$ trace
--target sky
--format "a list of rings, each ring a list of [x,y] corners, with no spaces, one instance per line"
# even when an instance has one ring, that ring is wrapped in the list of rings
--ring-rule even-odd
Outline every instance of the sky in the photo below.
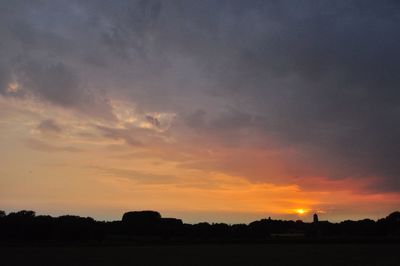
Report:
[[[120,219],[124,212],[132,210],[157,210],[165,217],[178,217],[187,222],[212,222],[245,223],[266,217],[312,221],[312,213],[318,213],[321,220],[339,221],[347,219],[380,218],[400,208],[400,35],[400,3],[396,1],[235,1],[188,0],[94,1],[62,0],[4,1],[0,2],[0,208],[8,212],[26,209],[49,215],[74,214],[108,220]]]

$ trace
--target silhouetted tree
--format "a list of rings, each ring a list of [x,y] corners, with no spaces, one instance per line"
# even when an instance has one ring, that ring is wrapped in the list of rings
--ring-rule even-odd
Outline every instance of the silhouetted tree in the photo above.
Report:
[[[269,219],[262,219],[262,220],[251,222],[249,225],[249,231],[252,237],[263,238],[270,236],[270,233],[272,229],[274,226],[272,225],[273,221]]]
[[[233,224],[231,227],[232,232],[232,236],[235,238],[243,238],[248,237],[249,232],[248,227],[246,224]]]
[[[400,212],[397,211],[390,214],[385,218],[378,221],[382,230],[387,234],[385,235],[400,235]]]
[[[123,215],[122,219],[123,229],[125,233],[137,235],[157,235],[161,224],[161,216],[158,212],[152,211],[131,211],[133,212],[128,212]]]
[[[57,225],[59,237],[60,237],[66,240],[94,239],[98,239],[98,229],[96,225],[99,224],[94,219],[90,217],[85,217],[87,218],[77,216],[69,215],[65,215],[57,218],[56,225]]]
[[[390,214],[386,217],[386,220],[392,222],[397,223],[395,222],[400,222],[400,213],[399,211],[395,211],[397,212],[394,212]]]
[[[194,237],[203,239],[205,238],[209,238],[211,233],[211,226],[209,223],[205,222],[200,222],[202,223],[195,224],[191,226],[191,235]]]
[[[211,233],[213,237],[220,238],[227,238],[231,236],[231,230],[230,226],[224,223],[215,223],[211,225]]]
[[[173,236],[176,236],[184,234],[183,233],[184,228],[182,220],[174,218],[161,218],[160,225],[160,231],[163,236],[164,237],[169,238]]]
[[[26,210],[22,210],[18,212],[13,212],[8,214],[8,217],[11,219],[16,219],[20,220],[33,219],[35,217],[35,213],[34,211]]]
[[[363,238],[373,240],[377,237],[393,240],[400,241],[400,212],[393,212],[385,218],[380,219],[376,222],[370,219],[355,221],[348,220],[338,223],[331,223],[323,220],[316,223],[307,223],[300,221],[287,221],[268,219],[263,219],[246,224],[238,224],[230,225],[222,223],[213,223],[183,224],[182,220],[174,218],[162,218],[158,212],[152,211],[138,211],[128,212],[124,214],[121,221],[104,222],[96,221],[92,218],[67,215],[55,217],[41,215],[37,216],[34,211],[23,210],[18,212],[13,212],[6,215],[4,211],[0,211],[0,240],[24,241],[53,240],[69,241],[108,240],[120,240],[151,241],[164,238],[164,240],[195,241],[244,241],[266,241],[270,239],[305,236],[306,238],[325,239],[337,238],[344,239],[358,239]]]
[[[129,212],[123,213],[122,222],[140,222],[159,221],[161,218],[161,214],[155,211],[133,211]]]
[[[32,235],[33,222],[35,217],[35,212],[33,211],[21,210],[23,211],[9,213],[5,218],[4,226],[8,227],[4,231],[5,237],[17,239],[31,239]]]

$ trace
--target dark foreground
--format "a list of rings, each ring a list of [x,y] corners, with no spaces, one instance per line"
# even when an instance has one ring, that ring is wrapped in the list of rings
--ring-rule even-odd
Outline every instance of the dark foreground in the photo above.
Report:
[[[264,244],[240,244],[235,245],[198,245],[156,246],[90,247],[86,246],[80,247],[10,247],[0,246],[0,255],[1,265],[42,265],[74,266],[81,265],[89,266],[116,265],[183,265],[187,266],[192,265],[289,265],[350,265],[354,266],[359,265],[365,266],[372,265],[400,265],[400,245],[393,244]]]

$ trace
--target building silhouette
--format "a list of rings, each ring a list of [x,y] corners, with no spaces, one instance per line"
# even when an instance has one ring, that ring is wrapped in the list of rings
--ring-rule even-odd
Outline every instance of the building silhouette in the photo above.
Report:
[[[318,215],[315,213],[314,212],[313,219],[313,223],[318,223],[319,219],[318,221]]]

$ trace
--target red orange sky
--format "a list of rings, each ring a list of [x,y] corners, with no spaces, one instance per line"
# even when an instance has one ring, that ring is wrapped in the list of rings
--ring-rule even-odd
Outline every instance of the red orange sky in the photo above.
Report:
[[[109,220],[119,219],[124,212],[132,210],[157,210],[164,216],[178,217],[188,222],[246,222],[267,217],[311,221],[312,213],[319,213],[322,220],[338,221],[345,219],[380,218],[400,208],[399,157],[400,146],[398,56],[398,17],[389,5],[346,3],[297,4],[289,1],[256,3],[244,1],[185,1],[181,3],[152,1],[84,2],[79,1],[0,3],[0,208],[8,212],[31,208],[41,214],[76,214]]]

